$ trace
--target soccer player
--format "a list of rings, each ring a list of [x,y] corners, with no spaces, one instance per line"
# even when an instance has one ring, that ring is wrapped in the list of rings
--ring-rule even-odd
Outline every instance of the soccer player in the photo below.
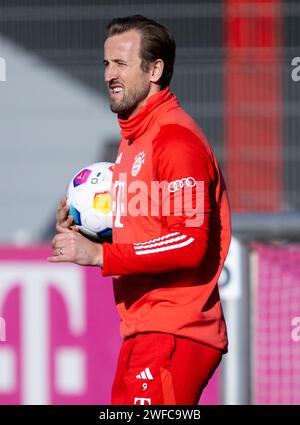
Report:
[[[112,393],[112,404],[197,404],[201,394],[227,350],[227,336],[217,283],[229,247],[231,234],[229,205],[223,178],[214,154],[203,133],[196,123],[180,106],[177,99],[169,90],[175,56],[175,41],[167,29],[155,21],[137,15],[115,19],[108,26],[108,34],[104,47],[104,71],[112,112],[117,114],[122,133],[113,179],[113,197],[115,202],[113,232],[113,243],[95,243],[73,229],[65,198],[59,205],[57,215],[57,234],[53,240],[53,254],[49,260],[53,262],[69,261],[77,264],[99,266],[104,276],[113,276],[115,300],[121,320],[120,332],[124,340],[120,351]]]

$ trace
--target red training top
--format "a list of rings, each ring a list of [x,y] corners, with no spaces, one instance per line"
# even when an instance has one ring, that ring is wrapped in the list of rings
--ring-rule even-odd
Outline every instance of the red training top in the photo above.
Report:
[[[102,271],[104,276],[113,275],[114,291],[117,308],[121,318],[121,335],[125,337],[142,332],[166,332],[198,341],[227,352],[227,334],[219,294],[217,282],[229,248],[231,233],[229,204],[223,179],[214,154],[203,133],[192,118],[180,107],[175,96],[166,88],[150,97],[144,107],[135,115],[127,120],[119,119],[122,135],[113,178],[113,208],[114,212],[113,243],[103,243],[104,260]]]

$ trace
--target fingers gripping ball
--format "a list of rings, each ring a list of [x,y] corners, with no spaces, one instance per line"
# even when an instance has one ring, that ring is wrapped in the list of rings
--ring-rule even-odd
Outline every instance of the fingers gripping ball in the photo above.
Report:
[[[111,192],[114,164],[107,162],[100,162],[88,166],[76,173],[69,185],[67,191],[67,203],[69,207],[69,213],[74,217],[74,222],[82,233],[96,240],[105,241],[111,241],[112,235],[112,203]]]

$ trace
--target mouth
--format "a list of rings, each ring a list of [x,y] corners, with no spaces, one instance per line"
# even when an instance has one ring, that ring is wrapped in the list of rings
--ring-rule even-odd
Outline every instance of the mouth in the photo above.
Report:
[[[115,85],[109,87],[109,91],[110,97],[115,98],[120,95],[124,91],[123,87],[122,87],[118,85],[113,86]]]

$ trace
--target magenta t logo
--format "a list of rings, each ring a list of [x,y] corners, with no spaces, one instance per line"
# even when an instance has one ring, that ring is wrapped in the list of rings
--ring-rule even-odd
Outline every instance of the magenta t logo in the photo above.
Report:
[[[3,303],[11,291],[17,287],[21,290],[20,299],[21,310],[20,325],[22,331],[21,348],[21,398],[23,404],[48,404],[50,400],[49,395],[49,382],[51,375],[49,368],[49,360],[51,353],[49,334],[49,318],[51,314],[48,298],[50,286],[58,290],[63,299],[67,312],[70,330],[73,335],[79,335],[84,332],[86,324],[84,279],[82,275],[82,268],[67,265],[59,268],[41,263],[30,263],[14,265],[11,261],[8,265],[1,264],[1,271],[0,299]],[[80,348],[61,346],[54,354],[54,380],[58,391],[65,393],[70,392],[74,394],[84,392],[86,384],[85,379],[86,360],[84,351]],[[15,376],[16,354],[14,349],[6,347],[0,347],[0,363],[5,367],[0,378],[0,387],[8,389],[16,387]],[[72,375],[73,365],[78,373]]]

